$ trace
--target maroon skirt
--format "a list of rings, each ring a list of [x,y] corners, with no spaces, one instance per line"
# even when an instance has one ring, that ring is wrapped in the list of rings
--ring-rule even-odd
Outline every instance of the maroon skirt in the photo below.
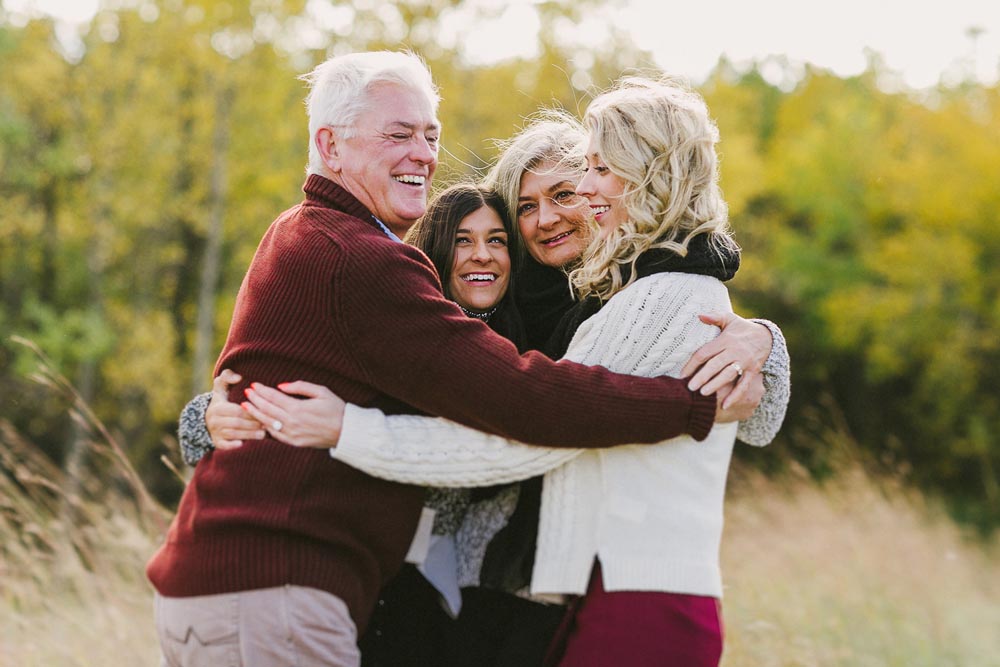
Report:
[[[713,597],[661,592],[630,591],[608,592],[604,589],[599,562],[595,562],[587,593],[571,604],[547,654],[545,666],[553,667],[717,667],[722,656],[723,630],[719,600]]]

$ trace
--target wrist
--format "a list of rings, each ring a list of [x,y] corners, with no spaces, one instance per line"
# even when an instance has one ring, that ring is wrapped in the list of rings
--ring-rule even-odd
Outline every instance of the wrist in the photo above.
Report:
[[[690,407],[687,429],[688,434],[697,441],[701,441],[706,438],[714,425],[718,404],[718,400],[715,394],[704,396],[698,391],[691,391],[692,403]]]
[[[770,356],[772,352],[774,344],[774,337],[771,329],[765,321],[753,319],[749,321],[755,325],[754,334],[758,351],[756,362],[756,368],[760,370]]]

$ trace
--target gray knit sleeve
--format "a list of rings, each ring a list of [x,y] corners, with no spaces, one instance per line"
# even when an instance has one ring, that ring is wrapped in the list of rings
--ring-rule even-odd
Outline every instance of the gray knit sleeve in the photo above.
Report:
[[[460,587],[481,586],[481,573],[488,546],[493,539],[509,522],[516,508],[520,493],[521,484],[512,484],[497,494],[470,504],[467,508],[461,524],[455,535],[458,564],[458,578]],[[513,589],[504,592],[515,593]]]
[[[193,466],[203,457],[214,448],[205,420],[205,416],[211,397],[211,393],[205,393],[195,397],[182,410],[179,421],[178,430],[178,436],[183,458],[188,465]]]
[[[737,438],[744,443],[756,446],[763,446],[769,444],[777,434],[783,422],[790,397],[790,360],[786,343],[780,328],[770,321],[755,318],[754,321],[768,328],[773,336],[772,350],[762,369],[765,393],[753,415],[748,419],[739,423]]]

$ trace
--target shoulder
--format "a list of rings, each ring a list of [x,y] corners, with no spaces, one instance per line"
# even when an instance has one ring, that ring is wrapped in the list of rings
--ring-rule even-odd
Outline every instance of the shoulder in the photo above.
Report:
[[[728,292],[721,281],[707,276],[679,273],[659,273],[636,281],[612,297],[599,312],[583,323],[576,333],[567,356],[572,360],[601,365],[622,372],[643,375],[669,374],[680,368],[694,348],[718,334],[718,329],[702,323],[698,317],[700,313],[730,310]]]
[[[353,216],[335,211],[331,211],[321,217],[311,217],[308,222],[312,229],[310,233],[322,238],[316,245],[331,245],[336,248],[333,275],[342,286],[357,290],[360,295],[375,290],[384,297],[397,292],[415,295],[425,293],[440,296],[441,290],[440,280],[433,265],[424,253],[418,249],[390,238],[375,226]]]
[[[683,273],[670,272],[652,275],[636,281],[611,298],[597,315],[606,325],[618,328],[623,327],[649,332],[670,330],[687,322],[697,321],[699,314],[711,311],[727,311],[731,309],[728,291],[722,282],[712,277]]]
[[[616,294],[610,299],[604,309],[618,310],[623,309],[661,310],[674,308],[711,306],[720,307],[729,305],[728,291],[724,283],[714,277],[678,272],[664,272],[641,278]]]
[[[437,282],[437,273],[427,256],[420,250],[405,243],[393,240],[382,232],[370,227],[341,241],[345,250],[345,266],[359,276],[378,275],[381,280],[390,279],[395,276],[402,280],[413,279],[417,276],[427,277],[432,276]]]
[[[429,261],[420,250],[390,238],[373,224],[349,213],[329,208],[313,206],[300,206],[287,212],[275,224],[282,224],[282,218],[286,219],[285,226],[295,229],[292,233],[302,237],[307,237],[317,245],[305,247],[305,251],[312,249],[322,252],[324,246],[332,246],[338,249],[344,265],[354,270],[363,270],[367,267],[393,268],[400,263],[414,262],[423,265],[431,266]]]
[[[716,279],[698,275],[670,272],[655,274],[635,281],[611,297],[596,314],[590,317],[578,331],[586,330],[592,332],[599,328],[602,332],[631,331],[641,330],[648,331],[661,329],[680,318],[685,319],[705,308],[716,309],[728,304],[728,293],[724,285]]]

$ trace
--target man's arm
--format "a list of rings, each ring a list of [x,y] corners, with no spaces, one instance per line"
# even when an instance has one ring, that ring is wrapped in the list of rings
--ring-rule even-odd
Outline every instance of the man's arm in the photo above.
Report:
[[[716,398],[688,390],[684,381],[670,378],[644,378],[614,374],[604,369],[567,362],[553,362],[539,353],[518,354],[516,348],[480,322],[467,317],[441,295],[434,272],[420,252],[404,247],[382,261],[348,261],[337,276],[341,282],[333,312],[341,339],[350,342],[350,352],[358,366],[366,370],[366,383],[427,413],[443,416],[468,426],[532,444],[578,447],[605,446],[623,442],[646,443],[660,441],[686,433],[704,439],[715,420]]]
[[[532,447],[477,431],[447,420],[418,416],[386,416],[377,410],[347,405],[338,445],[330,455],[370,474],[396,481],[439,486],[476,486],[511,481],[541,473],[569,461],[584,450],[551,449]],[[680,302],[696,302],[700,299],[713,304],[724,304],[727,298],[721,286],[714,294],[701,289],[701,283],[665,278],[657,284],[646,284],[644,290],[636,286],[629,294],[630,301],[612,302],[607,311],[586,322],[567,350],[567,356],[589,363],[599,363],[611,369],[649,374],[666,373],[676,374],[699,342],[713,338],[718,330],[703,323],[692,323],[680,309],[675,316],[651,318],[656,328],[644,321],[641,337],[630,337],[628,323],[643,309],[635,304],[660,303],[662,293],[686,291]],[[286,404],[290,399],[268,389],[266,396]]]

